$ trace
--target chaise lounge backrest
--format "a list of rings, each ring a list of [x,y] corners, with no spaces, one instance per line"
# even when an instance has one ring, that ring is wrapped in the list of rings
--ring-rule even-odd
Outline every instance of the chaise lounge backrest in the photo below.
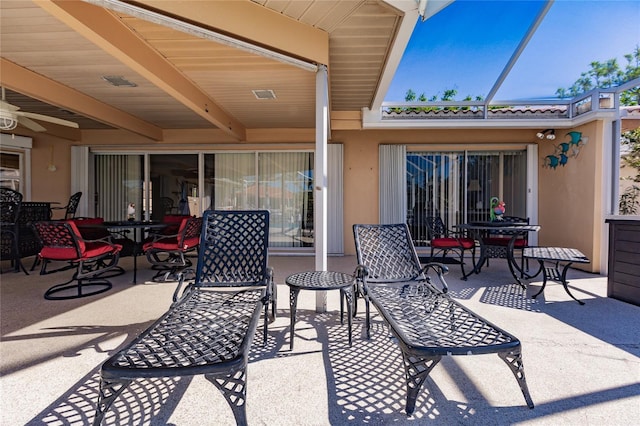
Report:
[[[366,266],[368,274],[367,281],[371,283],[380,282],[398,282],[415,280],[422,278],[422,268],[406,224],[370,225],[356,223],[353,227],[358,265]]]
[[[203,223],[195,282],[196,286],[213,287],[233,287],[263,285],[267,285],[266,279],[269,275],[267,269],[269,222],[269,212],[265,210],[247,211],[229,211],[225,210],[215,211],[210,210],[205,212]]]

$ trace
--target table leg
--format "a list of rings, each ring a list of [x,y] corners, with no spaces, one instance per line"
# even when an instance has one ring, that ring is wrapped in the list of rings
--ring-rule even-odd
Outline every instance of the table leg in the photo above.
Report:
[[[295,334],[294,329],[296,318],[296,312],[298,295],[300,290],[294,287],[290,287],[290,350],[293,351],[294,341],[294,336]]]
[[[509,241],[507,248],[507,262],[511,273],[514,278],[519,285],[524,289],[526,289],[526,285],[522,281],[519,276],[524,276],[524,271],[517,265],[514,254],[515,246],[515,242],[517,238],[518,234],[514,233]]]
[[[540,294],[544,291],[546,285],[547,279],[547,271],[544,265],[544,261],[539,259],[538,260],[541,269],[543,273],[543,281],[541,289],[535,294],[531,297],[534,299]]]
[[[552,267],[546,267],[543,260],[538,260],[541,266],[543,273],[543,283],[541,289],[531,298],[536,298],[539,294],[543,292],[546,285],[547,280],[549,279],[560,282],[566,292],[570,297],[581,305],[585,305],[585,302],[579,300],[570,292],[566,278],[567,273],[570,266],[571,266],[572,262],[568,262],[564,267],[560,274],[559,267],[559,262],[555,262],[555,265]]]
[[[585,304],[586,303],[580,300],[579,300],[575,297],[572,294],[569,290],[568,285],[566,278],[566,275],[568,270],[572,263],[573,262],[568,262],[564,267],[561,275],[560,276],[561,282],[565,290],[570,297],[576,301],[581,305]]]
[[[480,256],[477,262],[473,266],[470,272],[463,274],[461,279],[466,281],[468,277],[472,274],[479,274],[482,266],[486,260],[486,252],[485,247],[483,243],[482,235],[480,231],[472,231],[472,235],[474,240],[478,241],[480,245]]]
[[[133,284],[137,284],[137,263],[138,251],[141,247],[142,236],[143,232],[141,228],[139,231],[141,235],[138,235],[138,228],[134,228],[133,231],[134,240],[133,259]]]
[[[348,336],[349,346],[352,346],[352,315],[354,299],[353,286],[348,286],[350,287],[344,289],[340,289],[341,295],[341,324],[343,323],[342,318],[342,296],[343,294],[347,301],[348,325]]]

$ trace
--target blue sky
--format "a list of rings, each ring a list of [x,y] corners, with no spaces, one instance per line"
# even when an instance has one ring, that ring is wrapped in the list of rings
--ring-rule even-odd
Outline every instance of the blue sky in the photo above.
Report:
[[[487,95],[544,3],[540,0],[530,1],[508,0],[487,1],[457,0],[425,22],[418,22],[385,99],[389,101],[403,101],[407,90],[411,89],[418,94],[424,93],[428,98],[449,89],[459,90],[456,99],[461,100],[466,96]],[[623,55],[631,53],[640,42],[640,0],[556,0],[542,23],[497,93],[493,100],[510,100],[555,97],[556,90],[561,87],[568,88],[588,69],[591,62],[616,58],[622,68],[627,62]]]

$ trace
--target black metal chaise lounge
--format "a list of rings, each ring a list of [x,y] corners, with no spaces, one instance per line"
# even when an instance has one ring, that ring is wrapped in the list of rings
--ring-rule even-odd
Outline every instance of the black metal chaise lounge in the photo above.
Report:
[[[467,355],[496,353],[508,365],[515,377],[529,408],[534,407],[525,379],[520,340],[482,318],[447,295],[447,286],[443,276],[447,271],[446,266],[436,263],[429,263],[421,266],[406,224],[384,225],[353,225],[358,265],[356,271],[358,292],[365,297],[367,338],[370,337],[370,313],[369,302],[373,303],[399,344],[403,357],[407,386],[406,414],[411,415],[415,409],[416,400],[422,386],[431,371],[444,355]],[[436,289],[428,274],[429,270],[433,270],[443,286],[443,290]]]
[[[100,375],[100,388],[94,424],[99,425],[111,405],[121,392],[135,379],[148,378],[203,375],[221,391],[232,410],[237,424],[246,425],[246,371],[249,350],[258,324],[262,308],[264,307],[264,323],[263,338],[266,343],[268,317],[275,317],[275,309],[269,314],[269,307],[275,308],[275,293],[272,269],[267,266],[268,254],[269,215],[267,211],[207,211],[204,216],[195,279],[182,290],[182,279],[174,294],[174,302],[166,313],[138,337],[102,364]]]

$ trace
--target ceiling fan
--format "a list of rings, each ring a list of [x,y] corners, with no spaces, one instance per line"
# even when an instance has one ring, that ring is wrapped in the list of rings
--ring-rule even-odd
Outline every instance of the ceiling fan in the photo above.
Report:
[[[2,97],[0,101],[0,130],[4,130],[6,131],[15,129],[19,124],[33,131],[38,132],[46,131],[46,128],[31,119],[48,122],[68,127],[79,128],[78,124],[74,122],[54,117],[41,114],[20,111],[20,107],[12,105],[6,101],[5,94],[5,88],[1,87]]]

